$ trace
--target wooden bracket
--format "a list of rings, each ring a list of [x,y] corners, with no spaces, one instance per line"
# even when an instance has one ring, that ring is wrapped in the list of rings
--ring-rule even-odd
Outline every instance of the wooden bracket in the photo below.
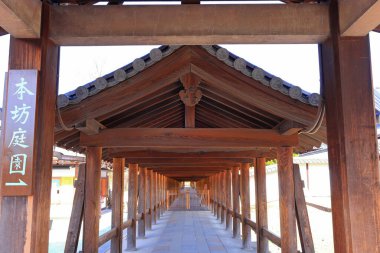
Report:
[[[179,92],[179,95],[183,103],[187,106],[194,106],[199,103],[202,97],[202,93],[200,89],[198,87],[200,83],[201,79],[195,75],[191,73],[187,73],[180,78],[182,85],[183,83],[184,89]]]
[[[101,129],[105,129],[106,127],[102,124],[94,119],[86,119],[86,120],[75,125],[75,128],[81,132],[82,132],[87,135],[94,135],[99,133]]]
[[[275,129],[277,129],[281,135],[291,135],[299,133],[299,131],[300,131],[306,127],[304,125],[294,121],[288,120],[284,120],[279,123],[279,124],[275,126]]]

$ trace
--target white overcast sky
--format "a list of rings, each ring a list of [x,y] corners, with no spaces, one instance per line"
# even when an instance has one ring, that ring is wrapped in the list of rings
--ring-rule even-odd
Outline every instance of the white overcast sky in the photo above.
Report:
[[[319,70],[318,49],[318,45],[221,45],[235,54],[292,84],[296,85],[309,92],[319,92]],[[93,80],[98,77],[113,71],[148,53],[153,48],[158,46],[110,46],[108,47],[62,47],[60,59],[59,90],[60,94],[73,90],[77,87]],[[374,86],[380,88],[380,33],[371,33],[371,52]],[[4,74],[7,70],[9,41],[9,36],[0,36],[0,76],[1,84],[3,84]],[[3,91],[3,86],[0,89],[0,102],[2,105]]]

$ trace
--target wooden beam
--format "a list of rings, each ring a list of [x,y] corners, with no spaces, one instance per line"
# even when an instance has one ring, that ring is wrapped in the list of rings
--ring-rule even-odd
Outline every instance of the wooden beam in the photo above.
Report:
[[[7,35],[8,33],[9,32],[5,31],[1,26],[0,29],[0,36]]]
[[[129,171],[128,194],[128,220],[132,220],[132,226],[128,227],[127,232],[127,248],[125,248],[129,251],[133,251],[136,250],[136,226],[137,206],[138,184],[138,164],[129,164]]]
[[[145,238],[145,226],[146,218],[145,214],[146,206],[146,173],[147,169],[143,167],[140,167],[139,171],[138,182],[138,214],[144,214],[143,218],[138,221],[138,237],[141,238]]]
[[[326,103],[326,108],[329,162],[330,171],[334,244],[335,252],[346,252],[350,253],[363,252],[380,253],[380,222],[379,171],[376,128],[375,124],[374,99],[371,71],[370,48],[368,36],[364,37],[342,38],[339,34],[339,26],[337,19],[332,19],[332,37],[321,45],[322,77]],[[332,14],[337,13],[338,7],[335,3],[332,7]]]
[[[122,158],[113,158],[113,175],[112,180],[113,184],[112,191],[112,215],[111,228],[116,228],[116,236],[111,239],[111,252],[118,253],[122,253],[123,231],[122,227],[123,221],[123,213],[124,191],[124,180],[125,160]]]
[[[34,185],[34,189],[33,196],[25,197],[3,197],[0,202],[1,207],[0,222],[0,240],[1,250],[5,252],[21,252],[25,251],[36,252],[47,252],[49,241],[49,228],[51,185],[51,163],[53,154],[54,132],[55,103],[57,90],[58,62],[59,48],[48,39],[48,30],[45,25],[42,30],[42,40],[26,40],[16,39],[11,36],[10,41],[9,64],[9,69],[36,69],[40,71],[37,95],[37,107],[38,116],[36,120],[35,143],[36,151],[34,152],[35,158],[33,166],[34,177],[33,181]],[[44,22],[49,23],[49,6],[44,4],[44,13],[43,18]],[[19,1],[8,1],[14,6]]]
[[[204,152],[206,151],[198,152],[176,152],[174,149],[172,152],[166,151],[144,150],[135,151],[131,151],[130,148],[113,148],[108,151],[110,156],[115,157],[122,157],[134,159],[143,158],[242,158],[263,157],[267,157],[264,155],[272,155],[273,151],[271,151],[267,148],[258,149],[249,151],[239,151],[231,152],[225,151],[215,152]]]
[[[99,234],[100,204],[100,189],[101,167],[102,147],[87,147],[86,164],[85,196],[84,208],[83,231],[83,252],[96,252],[99,246],[98,244]]]
[[[233,212],[236,213],[240,213],[239,196],[240,189],[239,172],[239,167],[233,167],[232,170],[232,200]],[[240,224],[238,219],[235,215],[233,218],[233,237],[235,238],[239,236],[240,232]]]
[[[71,213],[69,226],[67,234],[65,248],[64,253],[70,253],[77,252],[77,250],[82,222],[83,218],[85,191],[85,176],[86,164],[80,164],[79,167],[78,177],[74,184],[75,192],[73,201],[73,205]]]
[[[20,0],[16,1],[10,0],[0,0],[0,26],[8,32],[15,38],[40,38],[41,22],[41,15],[42,5],[41,1],[37,0]]]
[[[297,252],[297,237],[296,224],[295,201],[294,189],[293,170],[293,152],[292,148],[286,147],[279,147],[278,150],[278,173],[280,204],[280,213],[281,235],[281,252],[286,253],[292,253]]]
[[[306,5],[288,5],[266,4],[264,5],[213,5],[127,6],[83,6],[54,6],[51,25],[52,39],[60,45],[90,45],[151,44],[155,45],[160,44],[201,45],[237,43],[313,43],[324,41],[328,36],[329,32],[328,19],[328,5],[324,4]]]
[[[295,192],[296,214],[297,222],[297,226],[299,233],[300,240],[303,253],[315,253],[313,240],[312,235],[307,208],[303,188],[304,188],[303,183],[301,179],[300,169],[298,164],[294,164],[293,169],[294,180]]]
[[[248,148],[259,147],[273,147],[286,145],[295,146],[298,144],[298,136],[294,135],[288,136],[280,135],[277,131],[273,130],[243,129],[208,129],[196,128],[198,129],[166,128],[149,129],[143,128],[118,128],[116,129],[106,129],[96,135],[88,136],[81,133],[80,140],[81,146],[125,147],[167,147],[180,148],[219,147],[244,147]]]
[[[266,164],[265,166],[266,158],[257,158],[256,160],[255,173],[254,171],[255,179],[256,209],[256,221],[257,227],[256,231],[257,245],[257,253],[264,253],[268,252],[268,240],[264,237],[262,233],[262,229],[268,229],[268,220],[267,205],[266,182]]]
[[[249,178],[250,180],[249,174],[250,164],[244,163],[241,167],[241,172],[240,183],[241,193],[240,191],[241,197],[241,207],[242,233],[242,249],[246,249],[251,247],[251,228],[246,224],[245,219],[250,219],[250,187]]]
[[[380,23],[380,0],[335,0],[339,2],[339,13],[340,33],[344,36],[366,36],[371,31],[377,27]]]
[[[217,164],[224,163],[239,163],[244,162],[248,163],[253,161],[253,159],[245,158],[200,158],[196,159],[192,158],[128,158],[125,160],[129,163],[150,164],[150,165],[157,164],[189,164],[187,165],[196,164],[200,164],[211,165],[217,163]]]

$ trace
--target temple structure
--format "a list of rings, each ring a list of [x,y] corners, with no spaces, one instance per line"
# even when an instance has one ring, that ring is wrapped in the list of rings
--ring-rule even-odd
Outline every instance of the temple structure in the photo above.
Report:
[[[293,152],[309,151],[323,143],[328,143],[335,253],[380,252],[380,199],[378,155],[368,33],[380,25],[380,2],[372,0],[286,1],[282,4],[253,3],[223,5],[219,4],[204,5],[195,0],[183,0],[180,5],[128,5],[127,1],[59,0],[50,1],[28,0],[0,0],[0,34],[11,34],[9,63],[2,131],[2,152],[0,238],[1,252],[47,252],[52,171],[53,144],[86,154],[86,163],[80,167],[65,252],[76,252],[80,228],[83,219],[83,252],[96,252],[104,242],[111,241],[111,252],[121,252],[123,230],[127,229],[127,250],[135,250],[137,231],[140,237],[173,201],[184,181],[190,181],[203,201],[237,236],[240,224],[242,228],[242,248],[249,248],[251,230],[257,233],[257,252],[267,252],[269,239],[285,253],[297,252],[297,224],[303,252],[314,252],[298,166],[293,164]],[[230,43],[318,43],[320,47],[321,77],[321,94],[309,94],[216,45]],[[133,44],[165,44],[128,65],[64,95],[57,96],[59,47],[66,45],[128,45]],[[281,232],[279,237],[268,230],[266,195],[265,160],[275,158],[278,162]],[[99,238],[99,218],[100,174],[102,160],[113,163],[112,229]],[[255,171],[256,221],[252,221],[250,214],[249,169],[252,165]],[[124,223],[122,210],[124,173],[126,166],[129,170],[128,189],[128,220]],[[191,200],[186,198],[186,208],[192,208]],[[92,5],[104,1],[107,5]]]

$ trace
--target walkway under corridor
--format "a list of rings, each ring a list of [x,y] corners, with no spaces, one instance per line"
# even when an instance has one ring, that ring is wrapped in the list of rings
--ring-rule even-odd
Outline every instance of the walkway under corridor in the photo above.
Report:
[[[240,238],[236,239],[232,238],[232,234],[231,230],[226,230],[225,225],[212,214],[206,207],[200,206],[200,198],[196,195],[195,190],[190,189],[190,209],[186,211],[186,195],[185,190],[181,192],[173,202],[169,210],[165,212],[161,218],[157,220],[157,224],[152,226],[152,230],[146,232],[146,238],[137,238],[137,252],[150,253],[223,253],[243,252]],[[124,239],[123,244],[123,249],[126,249],[126,242]],[[256,249],[250,249],[249,252],[256,252]]]

